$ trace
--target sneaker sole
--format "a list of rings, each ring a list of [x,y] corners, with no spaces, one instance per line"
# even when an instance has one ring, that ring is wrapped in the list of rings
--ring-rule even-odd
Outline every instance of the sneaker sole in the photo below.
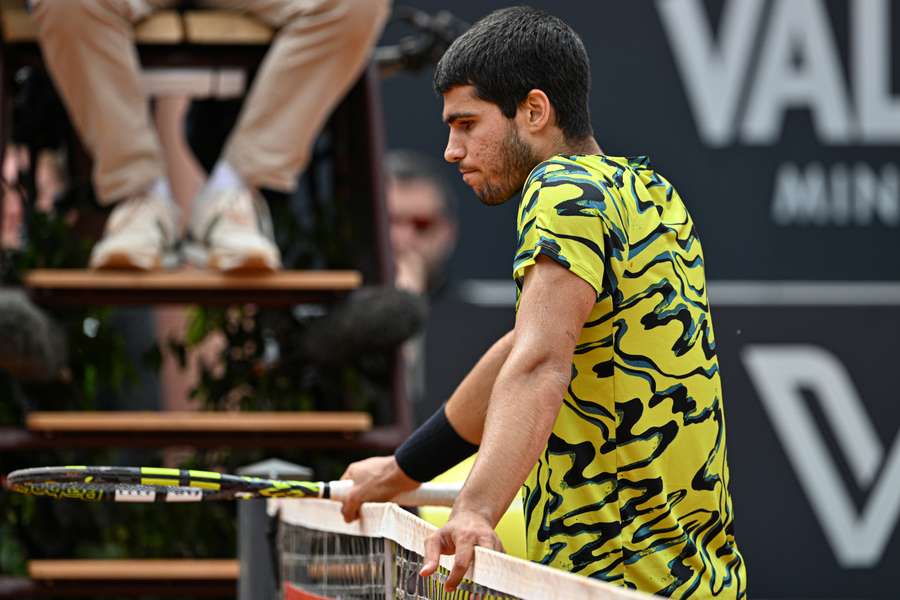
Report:
[[[213,269],[227,273],[267,273],[275,272],[281,269],[280,260],[276,257],[264,253],[237,255],[231,254],[210,254],[205,247],[194,242],[184,244],[182,250],[184,257],[188,262],[196,267],[204,269]]]
[[[217,270],[228,273],[249,273],[272,272],[279,270],[280,266],[267,257],[259,255],[253,255],[236,258],[230,257],[222,257],[210,256],[208,262],[208,267]]]
[[[120,270],[147,271],[159,269],[161,265],[159,256],[140,259],[132,254],[124,252],[110,252],[100,259],[91,262],[90,268],[98,270]]]

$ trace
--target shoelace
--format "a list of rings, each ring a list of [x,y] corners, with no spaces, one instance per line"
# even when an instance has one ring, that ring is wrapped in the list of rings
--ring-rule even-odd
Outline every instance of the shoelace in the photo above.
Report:
[[[206,228],[207,236],[223,214],[230,212],[241,215],[246,214],[246,199],[245,195],[249,195],[250,210],[255,228],[264,236],[271,240],[274,239],[273,224],[265,201],[259,198],[254,194],[246,190],[229,190],[221,195],[215,206],[208,209],[211,213]]]

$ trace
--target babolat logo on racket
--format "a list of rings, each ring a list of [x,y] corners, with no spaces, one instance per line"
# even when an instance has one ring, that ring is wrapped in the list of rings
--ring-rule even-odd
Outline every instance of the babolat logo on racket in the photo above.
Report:
[[[29,495],[50,497],[56,499],[72,499],[86,501],[103,501],[104,491],[90,488],[83,488],[71,485],[48,484],[36,483],[10,484],[10,489],[15,492]]]

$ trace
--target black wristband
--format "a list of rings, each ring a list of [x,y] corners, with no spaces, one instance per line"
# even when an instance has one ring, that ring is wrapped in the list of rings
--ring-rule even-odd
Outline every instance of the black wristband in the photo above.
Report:
[[[412,434],[395,452],[395,458],[401,470],[409,477],[419,482],[427,482],[477,452],[478,446],[463,439],[453,428],[446,416],[444,405]]]

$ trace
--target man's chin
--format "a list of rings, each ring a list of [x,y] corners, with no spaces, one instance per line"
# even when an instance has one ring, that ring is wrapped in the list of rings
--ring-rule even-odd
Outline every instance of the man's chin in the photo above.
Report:
[[[503,204],[509,200],[515,193],[509,193],[493,188],[483,188],[473,188],[473,190],[476,195],[483,204],[489,206],[495,206]]]

